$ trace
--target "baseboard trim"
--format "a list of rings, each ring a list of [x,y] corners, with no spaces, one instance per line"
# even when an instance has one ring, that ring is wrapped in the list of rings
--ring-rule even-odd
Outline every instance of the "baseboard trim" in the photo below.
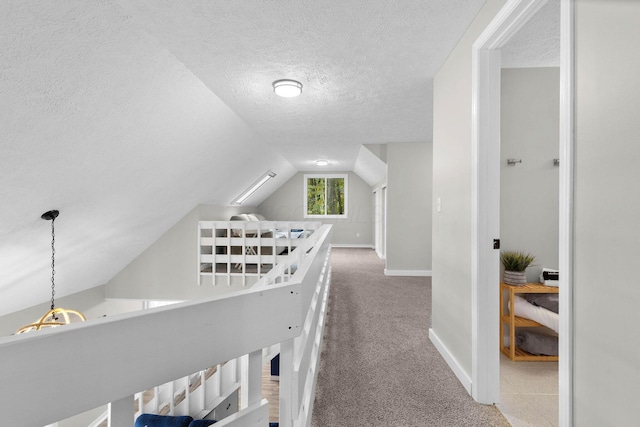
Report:
[[[394,270],[384,269],[385,276],[409,276],[413,277],[417,276],[421,276],[432,277],[432,270]]]
[[[450,352],[431,327],[429,330],[429,338],[456,376],[468,393],[471,395],[472,385],[472,380],[460,365],[455,357]]]
[[[332,249],[333,248],[357,248],[374,249],[374,246],[369,244],[331,244]]]

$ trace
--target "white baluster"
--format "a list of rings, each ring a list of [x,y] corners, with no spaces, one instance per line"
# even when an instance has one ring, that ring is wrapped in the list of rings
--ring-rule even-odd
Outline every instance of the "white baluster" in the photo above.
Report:
[[[294,417],[293,410],[293,401],[298,397],[293,395],[293,378],[294,356],[294,340],[292,339],[281,343],[279,363],[280,363],[279,372],[280,401],[279,414],[279,427],[293,427],[293,421]]]

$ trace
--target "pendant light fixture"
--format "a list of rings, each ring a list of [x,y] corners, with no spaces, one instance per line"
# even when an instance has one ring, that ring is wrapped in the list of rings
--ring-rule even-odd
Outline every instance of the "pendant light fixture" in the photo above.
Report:
[[[51,261],[51,309],[46,313],[37,321],[31,324],[24,326],[16,331],[16,334],[19,334],[37,330],[65,325],[77,321],[86,321],[85,316],[79,311],[55,307],[55,232],[54,223],[59,214],[59,210],[51,210],[41,215],[42,219],[51,221],[51,248],[52,252]]]

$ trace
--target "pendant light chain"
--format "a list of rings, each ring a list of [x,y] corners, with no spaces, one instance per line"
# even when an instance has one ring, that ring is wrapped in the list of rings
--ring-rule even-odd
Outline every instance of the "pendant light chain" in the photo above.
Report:
[[[51,309],[46,312],[39,320],[22,327],[16,331],[16,335],[33,331],[37,331],[46,328],[53,328],[71,323],[75,321],[85,321],[86,317],[80,311],[69,309],[55,307],[55,229],[54,222],[59,214],[59,210],[51,210],[42,214],[41,217],[44,220],[51,221]]]
[[[55,217],[51,221],[51,230],[52,238],[51,247],[52,251],[51,264],[52,273],[51,280],[51,292],[52,290],[51,299],[51,311],[55,308],[54,300],[55,294],[55,283],[54,279],[55,273],[55,231],[54,227]],[[55,313],[54,316],[55,318]]]

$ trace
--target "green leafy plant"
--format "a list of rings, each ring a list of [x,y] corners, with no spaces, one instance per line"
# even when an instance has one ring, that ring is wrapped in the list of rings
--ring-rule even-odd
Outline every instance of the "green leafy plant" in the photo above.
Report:
[[[505,268],[506,271],[513,271],[520,272],[524,271],[528,266],[532,264],[535,259],[533,255],[526,253],[518,251],[505,251],[500,253],[500,259]]]

